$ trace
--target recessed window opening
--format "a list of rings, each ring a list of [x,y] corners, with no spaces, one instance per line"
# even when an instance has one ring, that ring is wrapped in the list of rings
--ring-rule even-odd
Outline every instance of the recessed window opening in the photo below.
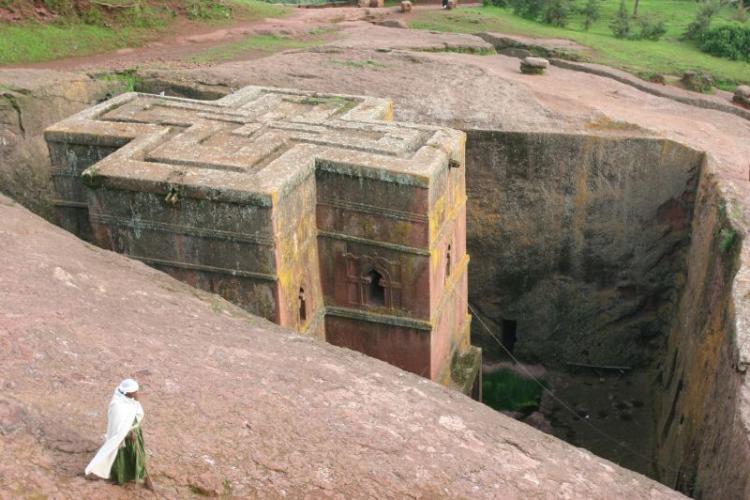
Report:
[[[385,289],[381,282],[383,278],[382,275],[375,270],[373,270],[368,273],[369,283],[368,295],[370,304],[383,306],[385,303]]]
[[[508,320],[502,319],[502,343],[505,348],[511,353],[513,353],[514,347],[517,340],[517,322],[514,320]]]
[[[305,293],[304,288],[300,288],[298,297],[299,303],[299,316],[300,322],[304,322],[307,318],[306,309],[306,304]]]
[[[447,248],[446,257],[446,270],[445,275],[446,279],[450,276],[451,270],[451,245],[449,244]]]

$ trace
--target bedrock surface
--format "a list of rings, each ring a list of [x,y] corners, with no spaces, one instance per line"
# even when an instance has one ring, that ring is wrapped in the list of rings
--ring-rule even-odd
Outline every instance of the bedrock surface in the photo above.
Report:
[[[266,497],[338,494],[343,497],[520,498],[561,495],[573,498],[676,498],[680,495],[661,485],[512,420],[460,394],[357,353],[298,336],[244,312],[217,297],[197,291],[139,263],[90,246],[46,222],[6,198],[0,196],[0,249],[4,262],[0,275],[0,365],[0,445],[4,459],[0,463],[0,490],[9,494],[111,497],[130,494],[104,482],[87,482],[80,473],[97,447],[106,424],[106,408],[114,386],[127,375],[142,382],[145,435],[153,478],[167,497],[185,496],[197,490]]]

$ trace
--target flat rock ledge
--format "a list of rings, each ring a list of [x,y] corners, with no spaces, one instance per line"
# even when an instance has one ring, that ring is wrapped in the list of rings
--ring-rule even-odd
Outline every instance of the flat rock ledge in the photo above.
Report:
[[[144,431],[151,474],[164,498],[183,498],[198,494],[261,498],[329,497],[334,498],[507,498],[668,499],[682,496],[655,482],[506,417],[458,393],[363,355],[290,333],[262,319],[251,316],[214,295],[201,292],[123,256],[92,247],[0,195],[0,288],[0,450],[0,497],[109,498],[149,498],[146,492],[83,479],[81,472],[101,442],[111,392],[122,377],[131,376],[140,380],[145,411]]]
[[[520,66],[521,72],[525,74],[543,74],[549,65],[548,60],[538,57],[526,57],[521,61]]]

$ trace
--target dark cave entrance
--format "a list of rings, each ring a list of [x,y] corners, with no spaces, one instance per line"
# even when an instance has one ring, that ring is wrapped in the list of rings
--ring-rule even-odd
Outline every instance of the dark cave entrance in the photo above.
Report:
[[[502,319],[501,326],[502,324],[502,343],[504,348],[511,354],[513,353],[515,345],[517,341],[517,321],[514,320]]]

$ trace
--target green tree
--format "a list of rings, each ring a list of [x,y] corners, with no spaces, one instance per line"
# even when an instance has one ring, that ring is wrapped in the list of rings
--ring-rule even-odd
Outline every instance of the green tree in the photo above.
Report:
[[[582,8],[580,12],[584,17],[584,28],[587,32],[591,27],[600,17],[600,0],[587,0],[586,5]]]
[[[631,32],[630,21],[630,16],[626,7],[625,0],[621,0],[619,8],[615,16],[609,25],[611,30],[616,38],[628,38]]]
[[[737,0],[737,6],[738,8],[736,18],[738,21],[743,23],[747,21],[747,11],[745,7],[745,3],[744,0]]]
[[[545,23],[561,27],[567,26],[567,24],[571,9],[570,0],[546,0],[543,15],[543,20]]]
[[[713,16],[717,14],[720,9],[721,5],[718,0],[703,0],[696,14],[695,19],[691,22],[683,36],[685,39],[700,40],[704,33],[708,31]]]
[[[667,31],[665,21],[658,19],[650,19],[646,17],[639,20],[640,32],[635,38],[640,39],[645,39],[654,41],[658,41]]]
[[[511,5],[515,14],[528,19],[538,19],[545,7],[545,0],[511,0]]]

